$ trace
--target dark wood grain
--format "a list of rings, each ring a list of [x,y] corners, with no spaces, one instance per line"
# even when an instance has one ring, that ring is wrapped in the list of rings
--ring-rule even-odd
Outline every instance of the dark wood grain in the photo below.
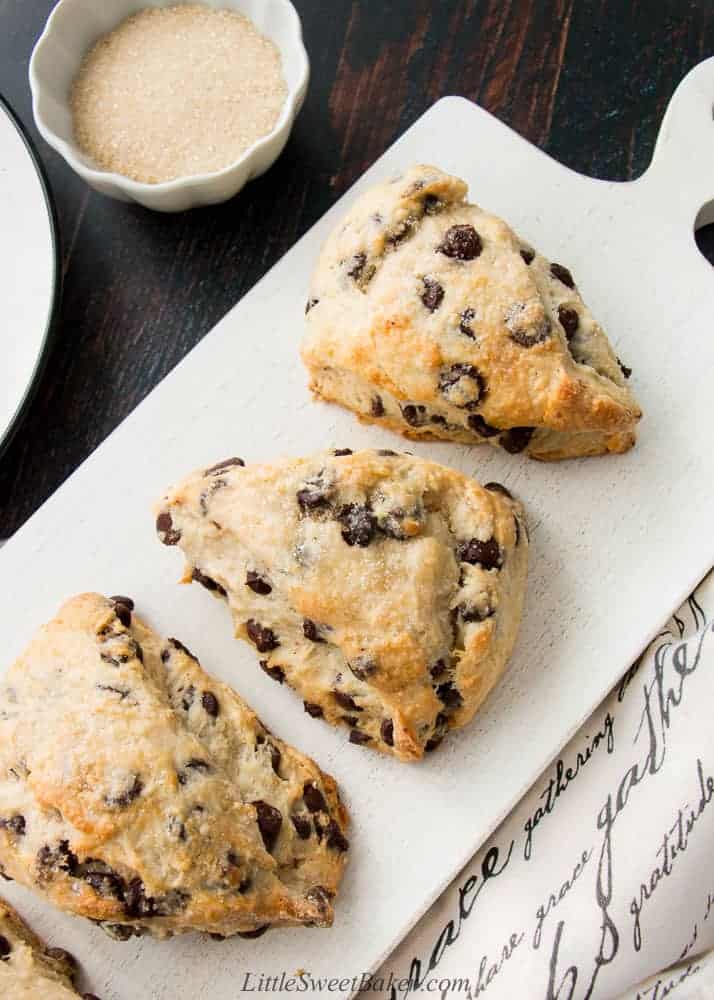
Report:
[[[296,0],[313,66],[309,97],[283,157],[274,168],[226,205],[167,217],[114,202],[90,191],[38,138],[59,210],[65,287],[56,346],[26,423],[0,463],[0,536],[11,534],[327,208],[439,96],[458,93],[475,100],[570,167],[599,177],[625,179],[638,175],[648,164],[661,117],[674,88],[690,67],[714,52],[714,4],[707,0],[329,0]],[[35,137],[27,79],[28,56],[52,5],[52,0],[0,0],[0,89]],[[704,232],[699,243],[709,255],[714,249],[714,236]]]

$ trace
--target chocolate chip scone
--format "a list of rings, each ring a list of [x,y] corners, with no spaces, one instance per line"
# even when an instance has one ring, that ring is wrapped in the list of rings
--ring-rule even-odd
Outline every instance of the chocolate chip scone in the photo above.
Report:
[[[376,422],[412,438],[433,438],[470,443],[486,442],[542,460],[627,451],[633,444],[640,407],[625,383],[631,370],[620,364],[606,336],[582,300],[569,269],[550,262],[521,240],[503,221],[466,201],[467,184],[430,166],[418,166],[364,194],[327,240],[314,273],[307,306],[307,333],[301,350],[314,395],[350,408],[364,421]]]
[[[187,560],[186,581],[193,579],[229,603],[238,636],[255,645],[263,670],[278,683],[286,682],[300,694],[309,715],[349,727],[349,739],[410,761],[435,747],[448,729],[467,724],[503,672],[514,643],[521,613],[527,565],[528,538],[521,507],[498,483],[483,488],[473,480],[440,465],[396,452],[339,450],[273,464],[247,467],[237,458],[192,475],[169,492],[158,508],[157,531],[165,545],[180,545]]]
[[[134,614],[130,599],[83,594],[67,602],[54,620],[44,627],[5,677],[0,697],[0,863],[5,874],[36,890],[59,908],[98,921],[117,938],[147,931],[159,937],[192,930],[254,937],[270,926],[295,924],[329,926],[333,917],[332,902],[346,861],[346,815],[333,781],[315,763],[272,735],[236,693],[204,672],[195,657],[176,639],[163,641]]]
[[[49,948],[36,936],[7,902],[0,898],[0,996],[5,1000],[75,1000],[79,995],[86,1000],[98,1000],[92,993],[79,994],[75,988],[75,980],[78,970],[76,961],[69,953],[60,948]]]

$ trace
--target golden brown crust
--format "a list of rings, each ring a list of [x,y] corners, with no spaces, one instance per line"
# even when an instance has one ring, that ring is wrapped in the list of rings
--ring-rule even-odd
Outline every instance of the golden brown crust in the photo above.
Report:
[[[268,465],[200,470],[172,489],[159,506],[157,525],[162,542],[181,546],[187,560],[184,581],[196,580],[229,602],[237,636],[255,644],[266,674],[297,689],[310,714],[349,727],[351,741],[391,753],[403,760],[417,759],[451,727],[466,725],[504,670],[518,629],[525,583],[528,541],[521,504],[496,488],[490,490],[448,468],[408,455],[368,450],[356,453],[344,449]]]
[[[504,222],[465,201],[466,185],[433,167],[419,166],[363,195],[326,242],[313,278],[302,353],[315,396],[351,408],[362,420],[379,423],[412,438],[496,444],[511,452],[524,451],[535,458],[550,459],[625,450],[632,445],[640,408],[625,382],[624,372],[605,335],[585,305],[567,268],[551,263],[522,242]]]
[[[347,843],[341,831],[348,821],[333,782],[315,763],[272,735],[233,690],[204,673],[196,659],[176,640],[161,641],[123,601],[86,593],[67,602],[54,620],[44,627],[5,677],[3,702],[9,707],[0,718],[0,862],[8,875],[38,891],[59,908],[114,926],[119,936],[145,931],[160,936],[197,929],[223,935],[256,931],[265,926],[295,923],[330,925],[332,904],[344,866]],[[325,807],[324,823],[333,821],[340,837],[297,836],[294,816],[309,816],[303,797],[305,785],[321,788]]]

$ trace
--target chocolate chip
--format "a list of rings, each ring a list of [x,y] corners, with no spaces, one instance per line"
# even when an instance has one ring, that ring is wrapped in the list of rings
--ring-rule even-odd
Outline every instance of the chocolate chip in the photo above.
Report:
[[[0,829],[6,829],[16,836],[23,836],[26,831],[26,821],[24,816],[20,814],[16,814],[8,818],[0,818]]]
[[[558,263],[551,263],[550,268],[550,272],[552,276],[560,281],[569,288],[573,289],[576,286],[572,274],[568,268]]]
[[[308,314],[312,308],[318,304],[319,300],[318,298],[311,297],[307,301],[305,308],[305,314]]]
[[[274,631],[268,627],[264,627],[257,621],[253,619],[249,619],[246,623],[246,628],[248,637],[254,644],[259,652],[269,652],[277,648],[281,644]]]
[[[349,742],[358,745],[363,745],[369,742],[371,738],[368,734],[357,729],[351,729],[349,736]]]
[[[520,254],[522,258],[526,265],[530,265],[535,257],[535,253],[532,249],[528,248],[520,248]]]
[[[517,302],[510,307],[504,317],[504,322],[509,331],[509,335],[511,340],[523,347],[529,348],[544,341],[550,333],[551,327],[550,321],[546,315],[540,311],[535,311],[528,303]]]
[[[437,749],[443,740],[443,734],[432,737],[426,742],[425,747],[425,752],[430,753]]]
[[[357,704],[351,696],[344,692],[333,690],[332,694],[336,702],[343,708],[349,711],[363,712],[363,708]]]
[[[281,684],[285,681],[285,673],[282,667],[278,665],[272,666],[265,660],[260,660],[259,664],[262,670],[271,678]]]
[[[130,612],[134,610],[135,604],[133,600],[129,597],[119,595],[110,596],[110,600],[116,604],[121,604],[127,607]]]
[[[127,887],[125,898],[125,911],[128,917],[141,918],[151,917],[155,915],[155,908],[154,899],[146,894],[146,887],[140,878],[133,878]]]
[[[447,421],[445,417],[440,414],[432,414],[429,419],[432,424],[443,426],[447,426]]]
[[[61,871],[72,872],[77,868],[78,858],[69,847],[69,843],[66,839],[61,841],[54,847],[45,844],[37,853],[37,864],[42,872],[47,873],[54,871]]]
[[[104,800],[108,808],[125,808],[139,797],[144,788],[142,780],[138,775],[134,775],[130,784],[126,790],[117,795],[105,795]]]
[[[167,546],[174,546],[181,540],[181,534],[180,530],[174,529],[171,514],[167,512],[163,512],[158,515],[156,522],[156,529],[163,544]]]
[[[303,788],[303,798],[307,807],[311,813],[328,812],[327,803],[320,789],[313,782],[306,782]]]
[[[227,592],[223,586],[203,573],[203,572],[195,566],[192,571],[192,579],[200,584],[208,590],[212,592],[216,592],[225,597],[227,596]]]
[[[359,252],[350,259],[347,271],[348,276],[351,277],[360,288],[364,288],[372,278],[376,272],[376,265],[367,263],[367,255],[363,252]]]
[[[454,710],[461,706],[463,702],[462,696],[453,683],[449,681],[439,685],[436,689],[436,694],[448,709]]]
[[[293,815],[291,818],[292,823],[299,838],[305,840],[309,839],[311,835],[312,829],[309,818],[301,815]]]
[[[347,269],[347,274],[355,280],[359,279],[365,267],[367,258],[365,252],[360,252],[352,257],[350,262],[351,266]]]
[[[348,448],[337,449],[333,450],[333,455],[336,457],[342,457],[352,455],[353,453],[352,449]]]
[[[483,437],[489,438],[500,434],[500,429],[488,424],[480,414],[469,414],[467,419],[469,428]]]
[[[257,812],[257,822],[266,850],[271,851],[274,846],[280,832],[282,824],[282,815],[278,809],[261,800],[257,800],[252,803]]]
[[[250,940],[259,938],[270,929],[270,925],[267,924],[250,931],[241,932],[237,932],[237,936],[243,939],[248,939]]]
[[[0,934],[0,960],[6,961],[12,950],[12,946],[6,937]]]
[[[327,840],[327,846],[336,850],[341,853],[346,852],[349,848],[349,842],[345,837],[341,829],[335,820],[331,819],[327,827],[325,832]]]
[[[248,569],[246,577],[246,585],[256,593],[260,595],[266,595],[272,593],[272,586],[262,577],[256,572]]]
[[[379,449],[376,454],[383,457],[398,457],[398,453],[390,449]]]
[[[367,655],[362,655],[347,664],[349,668],[356,678],[363,681],[372,676],[377,672],[378,666],[376,662]]]
[[[377,530],[377,519],[370,509],[365,505],[353,503],[342,506],[337,514],[337,519],[342,526],[341,536],[348,546],[366,547],[370,544]]]
[[[468,409],[475,409],[485,394],[486,388],[486,381],[475,366],[465,363],[457,363],[442,371],[439,377],[439,391],[455,406]]]
[[[201,700],[203,709],[205,710],[208,715],[214,718],[218,717],[219,713],[219,702],[215,695],[209,691],[204,691]]]
[[[419,221],[415,215],[410,215],[394,227],[387,233],[385,240],[386,244],[394,249],[411,236],[415,230]]]
[[[501,494],[511,500],[513,500],[513,496],[507,488],[498,482],[489,482],[483,487],[490,492],[495,492]]]
[[[444,290],[441,284],[431,277],[425,276],[422,280],[424,288],[420,296],[421,300],[424,305],[430,312],[434,312],[442,303],[444,296]]]
[[[558,318],[560,323],[564,330],[567,340],[570,341],[578,330],[579,322],[579,316],[577,310],[561,305],[558,308]]]
[[[481,565],[484,570],[499,569],[503,563],[503,555],[496,539],[492,537],[485,542],[475,538],[459,543],[456,550],[457,557],[459,561],[475,565]]]
[[[443,675],[446,670],[446,663],[443,658],[438,660],[434,663],[430,669],[431,676],[435,679]]]
[[[76,865],[70,874],[87,882],[97,894],[105,898],[113,898],[124,902],[127,886],[125,880],[107,864],[100,859],[90,857],[83,862]]]
[[[131,608],[125,604],[116,601],[114,609],[118,619],[125,628],[129,628],[131,624]]]
[[[521,532],[519,519],[514,515],[513,518],[514,523],[515,539],[515,545],[518,546],[520,541],[520,536]]]
[[[313,620],[306,618],[303,621],[303,632],[305,637],[309,640],[315,643],[325,643],[326,641],[321,633],[319,627]]]
[[[617,362],[619,366],[623,376],[625,379],[629,379],[632,374],[632,370],[629,366],[624,365],[618,357]]]
[[[434,194],[427,194],[423,200],[423,205],[425,214],[431,216],[437,214],[444,207],[444,203]]]
[[[380,418],[384,415],[385,411],[381,396],[372,396],[370,408],[371,415],[376,418]]]
[[[341,721],[349,727],[353,728],[358,726],[359,720],[358,716],[343,715],[340,718]]]
[[[513,427],[508,430],[500,437],[499,442],[500,446],[509,453],[514,454],[522,452],[529,444],[535,430],[533,427]]]
[[[393,746],[394,742],[394,724],[392,719],[384,719],[381,724],[380,729],[380,734],[384,743],[389,746]]]
[[[438,251],[450,258],[463,261],[472,260],[478,257],[482,250],[482,242],[475,228],[468,224],[461,224],[450,227],[444,235],[442,243],[437,247]]]
[[[205,470],[204,475],[208,475],[225,471],[234,467],[244,467],[245,463],[240,457],[231,457]]]
[[[474,308],[468,307],[461,312],[460,316],[459,329],[463,334],[472,339],[475,339],[475,335],[473,329],[470,325],[475,318],[476,314]]]
[[[323,717],[323,710],[321,706],[317,704],[304,701],[304,709],[307,714],[314,718],[319,718]]]
[[[426,407],[419,404],[407,404],[401,408],[402,415],[407,424],[413,427],[418,427],[423,426],[427,419]]]
[[[326,484],[324,480],[324,470],[321,470],[317,475],[306,481],[305,485],[297,492],[296,497],[298,505],[305,513],[329,506],[329,501],[333,491],[331,487]]]

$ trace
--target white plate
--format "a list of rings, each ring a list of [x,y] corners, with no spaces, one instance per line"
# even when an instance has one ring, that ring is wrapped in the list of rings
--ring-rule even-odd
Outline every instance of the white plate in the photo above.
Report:
[[[693,221],[714,193],[714,59],[692,72],[673,99],[652,166],[641,179],[625,184],[592,181],[563,168],[476,106],[462,99],[445,99],[428,112],[166,379],[0,553],[2,658],[9,662],[64,597],[84,589],[128,593],[159,632],[179,635],[210,669],[236,685],[272,729],[316,757],[339,780],[353,814],[352,855],[332,930],[277,930],[254,942],[235,940],[219,943],[194,935],[164,943],[146,940],[117,945],[87,923],[54,912],[27,891],[11,885],[8,892],[43,930],[75,952],[91,974],[91,989],[106,998],[234,1000],[245,993],[245,973],[290,974],[299,968],[347,980],[377,965],[506,814],[714,562],[711,493],[714,480],[712,270],[694,246]],[[625,456],[545,465],[483,447],[413,444],[406,447],[487,480],[505,481],[527,503],[532,531],[532,560],[524,621],[510,671],[475,722],[420,765],[403,765],[347,743],[346,734],[308,718],[297,698],[259,671],[253,650],[233,640],[227,610],[198,587],[178,587],[180,553],[163,549],[155,538],[151,506],[167,485],[192,469],[238,453],[251,462],[331,446],[399,446],[406,443],[387,432],[360,425],[345,411],[310,401],[297,351],[307,286],[319,246],[358,191],[404,166],[432,161],[470,181],[473,198],[506,217],[548,256],[569,266],[623,359],[634,368],[633,384],[646,413],[638,446]],[[351,992],[347,981],[341,988],[312,987],[310,995],[337,998]],[[294,997],[285,987],[271,995]]]
[[[0,99],[0,454],[8,444],[30,402],[32,389],[39,377],[49,344],[52,322],[58,297],[59,267],[57,230],[54,210],[46,181],[37,156],[26,133],[8,106]]]

